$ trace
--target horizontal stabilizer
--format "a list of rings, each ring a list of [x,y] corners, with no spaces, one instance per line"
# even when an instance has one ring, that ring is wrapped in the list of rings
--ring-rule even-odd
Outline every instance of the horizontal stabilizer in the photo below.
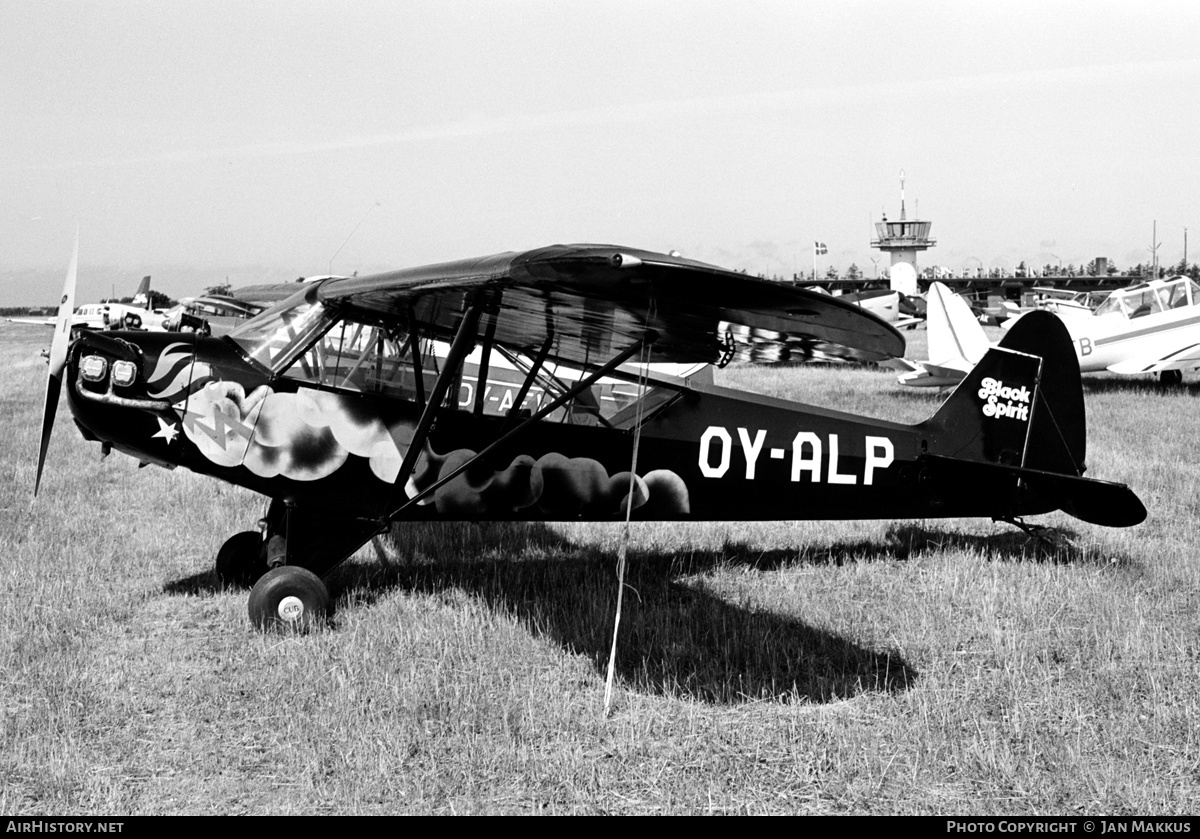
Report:
[[[930,455],[927,460],[935,467],[940,480],[970,482],[977,485],[994,486],[1001,481],[1016,479],[1014,487],[1017,491],[1033,495],[1032,503],[1043,502],[1085,522],[1110,527],[1126,527],[1138,524],[1145,520],[1147,511],[1134,492],[1126,485],[1033,469]]]

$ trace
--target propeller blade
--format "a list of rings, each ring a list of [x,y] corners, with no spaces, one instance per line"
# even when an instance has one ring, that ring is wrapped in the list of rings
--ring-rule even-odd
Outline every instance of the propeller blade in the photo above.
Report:
[[[73,320],[79,244],[77,230],[72,257],[68,267],[56,322],[54,334],[49,354],[49,369],[43,414],[42,430],[34,493],[35,498],[39,487],[59,399]]]

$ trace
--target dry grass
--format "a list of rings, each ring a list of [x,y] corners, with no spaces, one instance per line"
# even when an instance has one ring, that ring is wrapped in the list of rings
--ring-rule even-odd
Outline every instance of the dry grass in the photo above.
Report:
[[[244,593],[219,590],[209,568],[220,542],[258,517],[261,499],[190,473],[145,469],[118,455],[102,462],[61,415],[40,500],[29,506],[44,366],[37,356],[43,337],[0,323],[0,398],[8,428],[0,459],[0,542],[7,571],[0,579],[0,712],[0,811],[12,814],[118,813],[1185,813],[1194,810],[1200,779],[1195,683],[1199,664],[1194,384],[1165,395],[1154,385],[1088,378],[1092,475],[1132,483],[1152,511],[1150,521],[1126,532],[1049,516],[1073,542],[1049,556],[1012,529],[985,521],[636,525],[620,650],[616,714],[602,718],[603,680],[615,601],[614,556],[621,529],[594,525],[443,525],[398,528],[383,560],[366,549],[331,580],[338,606],[330,629],[302,638],[258,635],[248,627]],[[725,371],[723,381],[910,422],[931,414],[937,397],[902,391],[880,370],[757,370]]]

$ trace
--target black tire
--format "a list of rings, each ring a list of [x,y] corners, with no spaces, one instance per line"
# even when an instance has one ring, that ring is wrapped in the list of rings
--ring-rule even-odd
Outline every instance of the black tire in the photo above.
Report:
[[[216,557],[215,566],[218,579],[223,586],[245,588],[249,587],[267,571],[263,551],[263,538],[259,531],[244,531],[231,536],[220,548]]]
[[[252,624],[261,631],[290,631],[305,632],[324,623],[328,612],[329,598],[327,589],[319,577],[310,571],[296,566],[280,566],[269,571],[256,582],[249,595],[248,612]]]
[[[1183,372],[1180,370],[1165,370],[1160,372],[1160,381],[1162,385],[1176,386],[1181,385],[1183,381]]]

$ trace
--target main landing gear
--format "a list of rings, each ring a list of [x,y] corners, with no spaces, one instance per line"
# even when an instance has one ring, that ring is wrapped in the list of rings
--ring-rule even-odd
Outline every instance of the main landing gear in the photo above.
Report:
[[[261,531],[246,531],[230,537],[221,548],[216,559],[217,575],[223,584],[251,588],[248,604],[249,617],[253,625],[260,630],[287,629],[305,631],[323,623],[330,610],[330,597],[322,578],[388,526],[384,520],[336,515],[314,503],[304,506],[277,498],[272,500],[261,523]]]
[[[1183,380],[1183,372],[1180,370],[1165,370],[1160,372],[1159,376],[1161,385],[1177,386],[1182,384]]]
[[[248,612],[252,624],[261,631],[286,630],[305,632],[323,623],[329,610],[329,593],[321,578],[307,568],[286,564],[288,556],[286,537],[279,532],[266,537],[258,531],[244,531],[231,536],[219,549],[216,559],[216,573],[221,583],[228,587],[251,588],[248,601]],[[269,515],[267,521],[269,535],[271,519]]]

